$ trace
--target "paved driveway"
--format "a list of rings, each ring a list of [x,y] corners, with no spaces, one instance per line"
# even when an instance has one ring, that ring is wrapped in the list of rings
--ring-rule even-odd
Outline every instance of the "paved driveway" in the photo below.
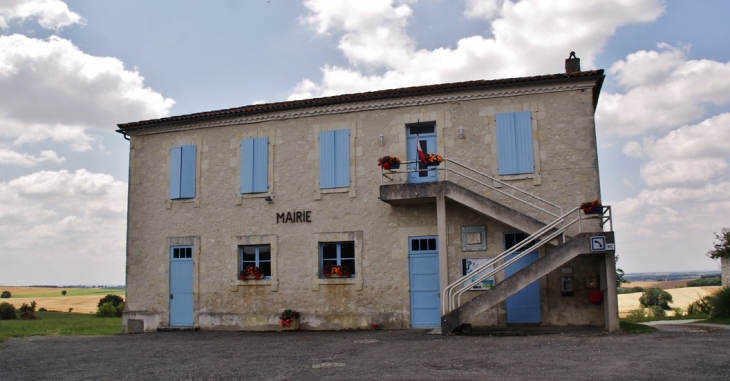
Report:
[[[218,380],[465,380],[730,380],[730,330],[700,330],[688,332],[659,332],[648,334],[596,334],[590,332],[533,336],[428,336],[425,331],[405,330],[400,331],[360,331],[257,333],[247,332],[174,332],[96,337],[34,337],[9,340],[0,345],[0,380],[71,380],[88,379],[111,380],[123,379]]]

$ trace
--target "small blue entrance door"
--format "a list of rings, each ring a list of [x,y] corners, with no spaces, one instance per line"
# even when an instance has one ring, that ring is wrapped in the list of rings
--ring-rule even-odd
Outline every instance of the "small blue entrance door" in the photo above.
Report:
[[[427,236],[423,237],[409,237],[410,295],[411,309],[411,326],[415,328],[435,328],[441,325],[439,274],[438,244],[436,236]]]
[[[507,323],[541,323],[540,308],[540,298],[539,279],[506,299]],[[505,268],[505,277],[509,277],[538,259],[538,255],[537,250],[527,254],[516,262]],[[514,253],[505,258],[505,262],[511,259],[520,253]]]
[[[436,153],[436,140],[435,125],[431,124],[423,125],[411,126],[407,128],[407,160],[412,161],[420,159],[417,153],[417,143],[420,147],[424,154],[429,153]],[[420,163],[408,164],[408,171],[423,170],[421,171],[408,173],[408,183],[429,182],[434,182],[438,180],[437,169],[427,170],[429,168],[424,163]]]
[[[193,264],[193,246],[173,246],[170,250],[170,326],[191,326],[194,324],[193,317]]]

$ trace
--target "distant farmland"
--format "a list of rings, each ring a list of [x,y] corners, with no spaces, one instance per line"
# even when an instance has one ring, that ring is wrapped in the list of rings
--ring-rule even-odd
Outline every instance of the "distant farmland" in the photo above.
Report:
[[[109,294],[116,295],[125,296],[125,290],[117,288],[67,288],[45,287],[30,287],[0,286],[0,291],[9,291],[13,297],[6,299],[0,299],[0,302],[7,302],[12,304],[17,308],[24,303],[30,304],[33,300],[37,303],[36,308],[44,308],[50,311],[55,311],[68,312],[71,308],[73,312],[84,313],[92,313],[96,312],[99,299]],[[61,293],[64,289],[67,293],[65,296]]]

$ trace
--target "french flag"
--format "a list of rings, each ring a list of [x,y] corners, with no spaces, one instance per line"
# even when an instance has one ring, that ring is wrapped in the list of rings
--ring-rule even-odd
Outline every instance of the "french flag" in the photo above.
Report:
[[[421,140],[417,138],[416,141],[417,150],[417,154],[419,158],[420,162],[426,165],[426,160],[425,155],[421,148],[420,141]]]

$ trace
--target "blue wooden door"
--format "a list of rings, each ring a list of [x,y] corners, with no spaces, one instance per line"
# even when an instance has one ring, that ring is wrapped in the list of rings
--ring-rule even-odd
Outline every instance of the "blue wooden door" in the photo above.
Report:
[[[506,299],[507,323],[541,323],[540,308],[540,298],[539,279]],[[505,277],[511,276],[523,268],[534,262],[538,259],[538,255],[537,250],[529,253],[516,262],[505,268]],[[505,261],[512,259],[519,253],[515,253],[506,257]]]
[[[431,328],[440,327],[441,321],[439,274],[438,243],[436,236],[428,236],[424,237],[409,237],[410,294],[411,310],[411,326],[418,328]]]
[[[193,246],[172,246],[170,252],[170,326],[191,326],[194,324],[193,317],[193,262]]]
[[[417,144],[419,144],[424,154],[431,153],[437,153],[436,146],[436,134],[434,125],[428,125],[424,126],[414,126],[408,127],[407,136],[407,161],[419,160],[417,152]],[[438,179],[436,167],[428,167],[422,163],[408,164],[408,170],[423,170],[418,172],[408,172],[408,183],[429,182],[434,182]],[[429,168],[434,168],[431,170],[426,170]]]

